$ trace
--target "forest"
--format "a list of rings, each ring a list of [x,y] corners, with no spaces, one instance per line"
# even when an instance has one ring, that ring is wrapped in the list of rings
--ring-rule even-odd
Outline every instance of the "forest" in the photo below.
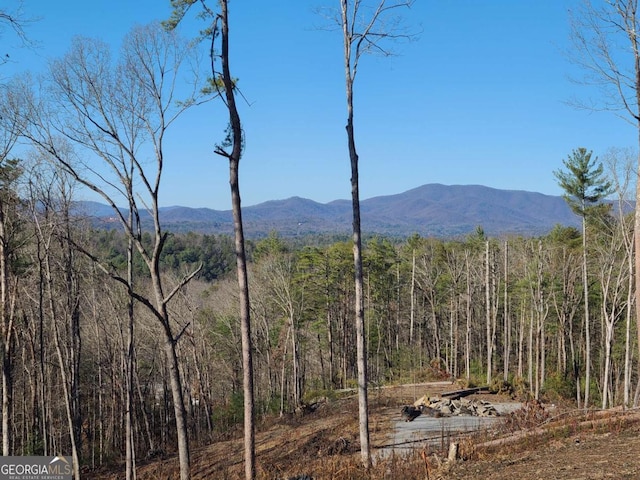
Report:
[[[2,388],[2,455],[52,455],[70,451],[76,480],[83,469],[126,463],[127,478],[135,478],[136,460],[178,453],[182,480],[189,478],[189,449],[239,434],[244,423],[246,478],[255,478],[253,419],[288,415],[348,388],[358,392],[362,457],[368,467],[367,390],[383,386],[437,379],[462,379],[467,386],[484,386],[534,399],[570,401],[581,409],[637,406],[640,398],[634,238],[638,238],[632,194],[634,154],[623,150],[606,153],[603,163],[585,147],[577,147],[554,174],[583,229],[559,225],[541,237],[487,236],[481,226],[459,238],[389,238],[360,232],[358,166],[353,117],[353,82],[361,56],[395,34],[375,29],[380,15],[413,2],[381,3],[363,33],[349,19],[357,19],[359,2],[342,1],[339,19],[345,46],[348,154],[352,170],[353,238],[285,237],[274,231],[266,238],[244,239],[238,173],[245,140],[235,100],[238,88],[229,68],[229,21],[226,1],[217,2],[215,10],[202,1],[199,17],[208,22],[199,43],[182,37],[176,28],[195,2],[176,0],[170,20],[132,28],[118,53],[98,39],[80,38],[40,76],[19,75],[2,83],[0,99],[0,349]],[[226,136],[213,147],[214,154],[228,160],[234,220],[234,236],[169,232],[159,220],[167,139],[176,123],[187,111],[214,100],[222,103],[230,116]],[[113,228],[97,228],[74,208],[81,192],[90,191],[113,209]],[[0,18],[19,29],[19,20],[2,14]],[[152,220],[142,228],[142,213]]]
[[[127,351],[133,340],[133,425],[138,459],[173,450],[175,443],[167,358],[159,354],[164,342],[152,313],[128,302],[127,289],[115,282],[76,246],[91,252],[113,271],[126,271],[127,239],[118,230],[93,230],[81,219],[66,215],[62,204],[47,205],[41,197],[26,203],[14,201],[3,225],[11,234],[6,271],[6,378],[10,380],[10,451],[23,456],[70,450],[73,437],[83,464],[95,466],[118,460],[124,452],[124,421],[127,402]],[[584,380],[587,350],[582,277],[582,235],[576,228],[559,226],[542,238],[486,238],[481,228],[464,239],[446,240],[413,236],[400,243],[383,238],[367,239],[364,250],[365,310],[370,386],[456,377],[466,379],[469,385],[485,385],[529,394],[533,398],[562,398],[585,402]],[[291,412],[335,390],[354,387],[356,372],[353,315],[353,258],[349,240],[320,244],[312,237],[295,243],[274,233],[269,238],[248,242],[254,350],[256,412],[258,416]],[[159,260],[163,279],[173,284],[201,263],[204,268],[167,304],[173,328],[181,333],[176,344],[192,445],[206,444],[235,432],[242,419],[241,351],[231,237],[169,233]],[[623,216],[587,224],[591,355],[590,406],[631,405],[637,392],[637,336],[631,313],[630,218]],[[134,255],[133,272],[141,292],[153,290],[149,273],[139,255]],[[127,332],[129,309],[134,308],[135,332],[132,340]],[[142,234],[143,243],[152,241],[148,233]]]

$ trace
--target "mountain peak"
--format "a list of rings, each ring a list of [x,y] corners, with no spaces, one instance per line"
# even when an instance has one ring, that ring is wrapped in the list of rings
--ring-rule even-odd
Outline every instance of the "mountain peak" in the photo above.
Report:
[[[480,225],[489,236],[511,234],[533,236],[545,234],[556,225],[579,226],[579,219],[570,209],[562,197],[517,190],[502,190],[480,185],[444,185],[435,183],[420,186],[398,194],[375,197],[361,201],[362,227],[363,233],[397,236],[407,236],[416,233],[422,236],[455,237],[472,233]],[[243,208],[243,218],[246,234],[251,237],[263,237],[275,230],[283,236],[315,234],[350,234],[352,220],[351,201],[337,200],[324,204],[305,198],[295,196],[281,200],[272,200],[256,205]],[[231,234],[233,230],[231,211],[173,206],[160,209],[160,216],[165,228],[174,231],[190,231],[209,233]],[[83,209],[98,219],[109,216],[108,207],[94,202],[83,202]]]

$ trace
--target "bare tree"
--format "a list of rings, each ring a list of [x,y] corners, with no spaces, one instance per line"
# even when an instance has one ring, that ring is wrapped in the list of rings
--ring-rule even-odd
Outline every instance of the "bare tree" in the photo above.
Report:
[[[638,0],[612,0],[594,3],[590,0],[583,0],[582,6],[572,15],[572,31],[573,49],[569,56],[585,71],[583,82],[587,85],[597,88],[602,95],[599,101],[588,103],[577,101],[579,107],[591,110],[603,110],[613,112],[631,123],[637,130],[638,136],[637,140],[640,147],[640,19],[638,9]],[[640,348],[640,302],[640,224],[640,208],[635,208],[634,232],[635,262],[634,266],[636,318],[639,352]],[[637,175],[635,204],[640,206],[640,175]],[[640,400],[640,381],[639,381],[633,405],[637,406]],[[636,163],[640,171],[640,155]]]
[[[485,244],[485,279],[484,283],[485,295],[485,316],[486,338],[487,370],[487,384],[491,383],[493,372],[494,353],[496,349],[497,321],[499,299],[498,298],[497,286],[498,280],[496,260],[490,241],[486,239]]]
[[[76,480],[80,480],[80,457],[82,439],[81,432],[82,427],[80,381],[80,369],[82,350],[80,330],[80,287],[77,252],[73,247],[75,239],[71,223],[70,212],[73,195],[73,183],[65,173],[61,175],[52,175],[46,192],[40,192],[40,203],[33,211],[36,236],[43,249],[43,279],[47,310],[50,316],[54,349],[58,364],[73,462],[73,473]]]
[[[545,273],[548,269],[548,261],[546,253],[543,248],[542,241],[538,241],[537,248],[537,254],[532,252],[533,256],[529,284],[532,314],[530,321],[530,346],[529,350],[530,356],[529,367],[530,377],[535,372],[535,381],[530,385],[533,390],[535,400],[539,399],[540,393],[545,377],[546,353],[545,324],[550,307],[545,285]]]
[[[414,0],[388,2],[384,0],[369,2],[358,0],[340,0],[340,14],[336,20],[341,29],[343,38],[347,115],[347,123],[346,128],[351,169],[351,181],[353,224],[353,252],[355,272],[355,315],[358,377],[359,415],[360,420],[359,424],[362,462],[367,469],[371,464],[371,456],[369,442],[368,407],[367,372],[367,357],[364,326],[364,300],[359,183],[359,159],[356,147],[354,124],[354,85],[361,59],[368,54],[393,55],[388,46],[393,40],[407,39],[412,36],[401,28],[401,18],[397,11],[413,6]]]
[[[12,359],[12,346],[14,342],[15,295],[16,277],[12,274],[11,263],[15,246],[16,207],[19,200],[16,191],[16,182],[20,175],[19,162],[13,156],[13,151],[20,134],[20,125],[17,118],[16,113],[7,97],[7,90],[3,87],[0,103],[0,325],[1,329],[0,348],[0,359],[2,382],[2,453],[4,457],[10,455],[10,445],[12,401],[12,375],[11,371]]]
[[[286,331],[285,339],[279,347],[283,350],[282,357],[281,396],[281,406],[280,415],[284,412],[285,395],[284,391],[285,379],[285,360],[287,356],[288,342],[290,338],[292,369],[292,408],[299,408],[302,403],[303,382],[302,373],[300,347],[299,339],[302,335],[299,324],[303,311],[303,304],[299,290],[294,281],[295,262],[293,256],[290,252],[276,250],[281,246],[276,243],[272,251],[268,251],[265,255],[261,256],[255,276],[260,277],[257,283],[265,285],[265,295],[275,306],[279,310],[277,316],[286,319],[286,326],[281,329],[280,339],[282,340],[282,332]]]
[[[0,8],[0,38],[2,38],[5,29],[9,29],[18,39],[20,44],[24,46],[31,43],[25,31],[26,26],[34,20],[26,17],[23,10],[23,1],[21,0],[12,9]],[[3,51],[5,52],[0,52],[0,66],[10,61],[11,57],[9,52]]]
[[[550,265],[552,277],[556,278],[558,286],[550,291],[550,298],[558,323],[559,330],[558,335],[558,371],[567,372],[568,366],[566,344],[568,339],[571,362],[571,371],[576,384],[576,400],[578,408],[580,408],[581,400],[579,369],[579,363],[574,340],[573,330],[574,320],[577,316],[580,305],[580,299],[583,294],[578,287],[581,282],[582,267],[581,254],[568,246],[566,241],[561,235],[561,229],[556,227],[550,236],[551,243],[549,247],[551,258]]]
[[[624,367],[623,406],[628,407],[630,402],[631,384],[631,329],[634,299],[633,294],[634,281],[633,268],[634,264],[633,245],[633,225],[630,220],[628,213],[632,209],[633,201],[630,189],[635,172],[634,165],[636,155],[628,149],[624,150],[612,149],[606,153],[605,161],[617,198],[615,210],[618,222],[627,265],[627,276],[625,322],[625,354]]]
[[[612,352],[616,325],[623,316],[623,312],[627,307],[626,303],[627,299],[626,294],[627,280],[630,274],[627,270],[628,264],[623,260],[626,253],[624,245],[625,238],[622,232],[625,226],[623,222],[619,225],[614,225],[610,232],[605,230],[600,234],[604,237],[599,243],[595,254],[598,258],[599,269],[598,274],[602,298],[601,307],[604,324],[604,372],[601,380],[602,390],[602,409],[613,406],[613,397],[611,393],[612,373]]]
[[[150,311],[162,329],[176,424],[181,480],[190,479],[190,460],[187,421],[176,345],[189,324],[177,324],[170,316],[167,306],[176,293],[196,274],[197,270],[185,275],[167,294],[160,266],[160,258],[167,236],[160,223],[159,212],[160,187],[164,163],[164,138],[169,127],[185,110],[206,98],[198,84],[199,76],[193,75],[192,90],[185,93],[182,101],[177,101],[178,80],[191,61],[195,61],[193,47],[157,24],[133,29],[125,40],[120,62],[114,68],[107,46],[91,39],[77,39],[68,55],[53,64],[48,93],[50,102],[33,102],[24,117],[25,134],[41,149],[54,158],[74,179],[103,198],[112,208],[126,235],[130,239],[146,265],[152,285],[150,295],[136,288],[129,279],[103,265],[105,272],[124,286],[133,297]],[[83,162],[59,148],[60,138],[65,138],[87,156]],[[140,226],[140,217],[145,212],[149,214],[152,232],[150,244],[144,241]],[[117,204],[125,200],[134,221]],[[155,164],[145,162],[148,157],[155,159]]]

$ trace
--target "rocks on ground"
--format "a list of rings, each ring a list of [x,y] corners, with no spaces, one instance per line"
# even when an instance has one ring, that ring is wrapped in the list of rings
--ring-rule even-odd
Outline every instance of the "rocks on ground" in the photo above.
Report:
[[[419,399],[414,403],[414,407],[418,408],[422,407],[422,411],[423,415],[438,416],[454,416],[463,415],[483,417],[497,417],[499,414],[495,407],[488,402],[483,400],[453,399],[434,397],[429,397],[425,395]]]

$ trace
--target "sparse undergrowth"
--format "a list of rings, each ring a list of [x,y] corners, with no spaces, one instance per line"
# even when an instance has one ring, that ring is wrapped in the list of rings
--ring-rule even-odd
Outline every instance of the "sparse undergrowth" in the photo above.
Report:
[[[637,464],[636,453],[640,448],[640,411],[587,412],[547,407],[537,402],[529,402],[524,408],[506,417],[499,427],[471,436],[461,436],[455,440],[459,445],[458,461],[446,462],[446,452],[426,447],[405,456],[394,456],[378,461],[371,469],[365,470],[360,463],[356,398],[329,401],[310,414],[299,416],[293,415],[269,422],[257,436],[258,480],[312,479],[317,480],[396,480],[511,479],[527,480],[550,478],[594,479],[601,478],[640,478],[640,468]],[[192,479],[243,479],[242,440],[237,438],[194,450],[192,464]],[[399,418],[397,406],[410,401],[415,397],[415,390],[404,387],[379,391],[371,397],[371,418],[372,446],[379,447],[387,441],[393,422]],[[137,478],[141,480],[177,478],[178,468],[176,458],[166,458],[140,467]],[[110,471],[90,476],[103,479],[122,477],[122,472]],[[550,474],[540,477],[546,471]]]

